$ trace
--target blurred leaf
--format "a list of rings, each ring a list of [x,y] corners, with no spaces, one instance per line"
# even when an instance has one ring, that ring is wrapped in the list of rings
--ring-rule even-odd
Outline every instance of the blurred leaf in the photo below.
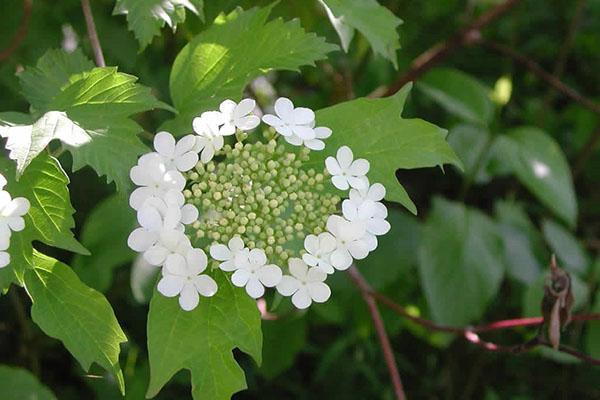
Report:
[[[123,376],[119,363],[120,344],[127,341],[110,305],[103,295],[82,283],[70,268],[54,259],[35,251],[33,251],[33,267],[25,272],[24,285],[32,301],[31,315],[33,320],[47,335],[60,340],[87,372],[94,361],[117,377],[122,394],[124,394],[124,385]]]
[[[402,20],[397,17],[385,7],[374,0],[319,0],[325,8],[329,19],[340,37],[343,49],[348,53],[349,45],[353,38],[355,29],[362,33],[369,42],[375,53],[381,55],[392,62],[395,68],[398,68],[396,52],[400,47],[399,36],[397,32],[397,27],[402,24]]]
[[[572,272],[576,272],[580,274],[585,272],[589,264],[589,260],[585,252],[583,247],[571,233],[559,224],[552,220],[544,219],[542,222],[542,231],[546,241],[556,255],[560,265],[564,268]]]
[[[356,263],[364,277],[374,290],[380,290],[397,280],[402,273],[406,273],[409,269],[416,265],[417,259],[416,249],[418,249],[420,242],[420,224],[416,218],[396,208],[388,208],[389,215],[387,219],[391,226],[391,230],[385,235],[378,237],[378,246],[376,250],[370,253],[368,257],[362,260],[357,260]]]
[[[29,102],[33,110],[39,112],[50,110],[50,105],[55,97],[61,90],[64,85],[68,83],[71,76],[82,72],[94,68],[94,64],[78,49],[71,53],[56,49],[51,49],[46,52],[44,56],[39,59],[35,67],[28,67],[18,75],[23,94]]]
[[[337,46],[327,43],[312,33],[305,33],[297,19],[285,23],[281,18],[266,22],[273,5],[263,8],[256,8],[246,11],[235,11],[225,17],[220,18],[209,28],[195,37],[178,55],[173,65],[170,80],[170,93],[178,113],[175,119],[166,122],[161,128],[177,135],[190,133],[192,119],[204,111],[217,108],[224,99],[239,99],[243,89],[253,79],[271,69],[298,71],[299,66],[314,65],[315,61],[326,58],[327,53],[335,50]]]
[[[370,163],[369,178],[374,182],[381,182],[387,190],[386,200],[400,203],[416,215],[416,207],[394,174],[398,168],[408,169],[437,166],[450,163],[462,168],[461,162],[445,140],[446,132],[442,129],[421,119],[403,119],[401,115],[406,99],[411,88],[410,83],[393,96],[381,99],[369,99],[363,98],[346,102],[320,110],[316,114],[317,125],[331,127],[333,134],[328,140],[326,148],[322,151],[314,151],[310,153],[310,161],[304,164],[307,167],[322,167],[327,156],[334,155],[339,147],[345,145],[351,148],[355,158],[366,158]]]
[[[476,209],[467,208],[459,203],[453,203],[441,198],[435,198],[433,204],[433,208],[423,228],[421,246],[419,250],[419,268],[421,281],[434,321],[452,325],[464,325],[481,318],[488,304],[495,296],[499,288],[504,272],[502,261],[502,244],[497,231],[497,227],[491,219]]]
[[[0,269],[0,288],[4,289],[16,278],[21,282],[24,271],[32,265],[33,247],[31,242],[39,240],[48,245],[83,254],[90,254],[75,238],[71,230],[75,224],[72,216],[75,210],[71,206],[67,185],[69,180],[57,160],[45,153],[34,159],[19,181],[9,180],[6,190],[14,197],[24,197],[30,201],[30,211],[24,216],[25,226],[24,231],[12,233],[9,251],[11,259],[8,267]],[[15,176],[15,166],[13,162],[4,158],[0,158],[0,173],[6,177]]]
[[[590,323],[587,328],[586,339],[586,348],[589,355],[596,358],[600,358],[600,323]],[[591,311],[593,313],[600,313],[600,296],[597,296],[595,303]],[[600,264],[600,257],[596,263]]]
[[[136,38],[140,44],[140,51],[145,49],[147,45],[151,43],[154,36],[160,35],[160,29],[164,27],[165,23],[175,31],[178,24],[184,23],[186,15],[186,9],[203,19],[203,0],[117,0],[113,13],[113,15],[126,15],[129,29],[134,32]]]
[[[539,260],[545,254],[540,234],[533,225],[520,205],[506,201],[497,201],[494,208],[500,236],[502,237],[504,253],[504,257],[507,273],[512,277],[524,283],[529,284],[536,280],[542,269],[542,265]]]
[[[292,366],[297,355],[301,351],[305,344],[306,338],[306,319],[301,317],[285,319],[270,321],[262,321],[263,342],[269,344],[263,348],[263,363],[258,371],[268,379],[273,379]]]
[[[489,143],[492,139],[489,131],[487,127],[467,124],[459,124],[451,129],[448,135],[448,142],[452,147],[464,165],[464,176],[474,176],[474,181],[481,184],[486,183],[491,179],[485,168],[489,158]]]
[[[32,373],[25,369],[3,365],[0,365],[0,392],[6,400],[14,399],[17,400],[56,400],[55,395],[36,378]]]
[[[114,268],[134,260],[135,253],[127,245],[127,239],[132,230],[136,227],[136,220],[133,210],[128,206],[126,197],[113,195],[100,203],[94,208],[87,218],[80,237],[81,241],[92,254],[88,256],[76,255],[72,262],[73,269],[85,284],[101,292],[105,292],[110,286]]]
[[[485,87],[483,84],[471,76],[461,71],[447,68],[436,68],[425,74],[417,83],[417,88],[429,97],[441,105],[448,112],[468,122],[485,125],[489,124],[494,115],[494,105],[490,98],[490,89]]]
[[[184,368],[190,370],[192,382],[192,395],[194,399],[225,399],[237,392],[246,388],[244,373],[235,361],[232,351],[237,348],[250,355],[260,366],[261,358],[262,337],[260,315],[254,299],[250,298],[242,289],[234,287],[226,276],[217,270],[214,277],[219,287],[217,294],[209,298],[202,298],[198,307],[188,312],[181,309],[176,298],[167,298],[156,291],[151,301],[148,317],[148,348],[150,367],[150,380],[147,396],[154,397],[176,372]]]
[[[22,175],[24,170],[39,153],[43,151],[52,140],[57,139],[61,141],[65,145],[77,147],[89,142],[91,139],[87,132],[78,125],[69,119],[64,112],[52,111],[46,113],[32,125],[15,125],[13,124],[0,126],[0,137],[7,138],[6,149],[10,151],[9,158],[16,161],[17,165],[16,172],[17,179]]]
[[[526,186],[538,199],[542,203],[571,226],[575,225],[577,214],[577,204],[571,174],[566,160],[558,144],[544,132],[532,127],[520,127],[512,130],[506,135],[499,138],[506,147],[505,154],[508,158],[513,171],[522,184]]]

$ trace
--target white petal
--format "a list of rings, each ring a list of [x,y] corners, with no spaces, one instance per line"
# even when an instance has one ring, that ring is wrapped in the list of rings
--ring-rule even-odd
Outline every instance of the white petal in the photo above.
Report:
[[[170,133],[166,132],[160,132],[155,135],[153,143],[155,150],[160,154],[165,157],[172,157],[175,152],[175,145],[176,143],[174,137]]]
[[[220,104],[219,108],[220,112],[224,114],[225,115],[231,116],[233,115],[237,105],[233,100],[227,99]]]
[[[0,268],[6,267],[10,262],[10,257],[9,253],[2,251],[0,251]]]
[[[305,254],[303,255],[302,256],[302,260],[308,265],[313,267],[318,265],[320,260],[314,256],[310,254]]]
[[[237,270],[238,268],[233,260],[229,260],[219,264],[219,268],[224,271],[229,272],[231,272]]]
[[[252,116],[248,116],[240,118],[236,120],[236,125],[239,129],[243,131],[247,131],[251,130],[255,128],[259,125],[260,121],[260,120],[257,116],[251,115]]]
[[[332,235],[337,237],[340,233],[340,229],[339,227],[341,223],[343,223],[344,219],[338,215],[333,215],[329,216],[326,225],[327,229]]]
[[[332,131],[330,128],[326,127],[316,127],[318,128],[314,128],[316,138],[321,139],[325,139],[331,136],[332,132]]]
[[[22,197],[19,197],[14,199],[5,207],[3,211],[4,215],[9,216],[17,216],[19,217],[24,215],[28,212],[30,207],[30,203],[27,199]]]
[[[147,186],[151,185],[154,181],[148,173],[148,171],[144,170],[141,166],[137,165],[132,167],[130,171],[130,178],[133,183],[139,186]]]
[[[11,229],[16,232],[22,231],[25,227],[24,219],[21,217],[9,217],[5,219]]]
[[[157,290],[162,294],[167,297],[173,297],[178,295],[182,291],[185,281],[185,279],[181,277],[172,275],[164,275],[157,285]]]
[[[320,250],[322,254],[331,252],[335,249],[336,245],[336,241],[334,237],[330,233],[326,232],[324,232],[319,235],[319,244]]]
[[[178,276],[188,276],[189,274],[187,263],[185,258],[182,254],[172,253],[166,257],[166,259],[164,263],[164,267],[167,273]]]
[[[263,267],[259,270],[257,274],[260,281],[264,286],[269,287],[273,287],[277,285],[281,281],[282,277],[282,271],[278,266],[271,264],[272,265],[267,265]]]
[[[262,121],[268,125],[275,127],[282,125],[283,125],[283,121],[279,118],[274,115],[270,114],[266,114],[262,116]]]
[[[377,248],[378,244],[377,238],[374,234],[367,233],[361,240],[366,246],[369,252],[373,251]]]
[[[0,175],[0,190],[2,190],[5,186],[7,183],[7,181],[5,177],[1,174]]]
[[[244,247],[244,243],[242,239],[238,236],[236,235],[229,240],[228,245],[229,249],[233,252],[241,251]]]
[[[332,175],[338,175],[342,173],[342,171],[338,162],[335,158],[330,156],[326,158],[325,162],[327,171]]]
[[[275,101],[274,108],[276,113],[282,120],[292,122],[294,107],[293,103],[289,99],[284,97],[280,97]]]
[[[140,209],[137,214],[137,219],[140,225],[150,231],[159,231],[163,225],[163,221],[161,216],[157,209],[153,207],[145,206]]]
[[[391,226],[386,220],[382,219],[372,219],[367,222],[367,231],[375,235],[384,235],[390,230]]]
[[[194,147],[196,143],[196,138],[195,136],[190,134],[185,136],[178,141],[175,148],[175,153],[178,157],[186,153],[191,152],[192,152]]]
[[[165,173],[163,177],[163,183],[167,184],[166,190],[170,189],[174,189],[180,191],[184,189],[186,183],[186,179],[181,173],[177,171],[172,170]]]
[[[373,201],[381,201],[385,197],[386,191],[384,186],[380,183],[373,183],[375,184],[371,185],[368,191],[368,198]]]
[[[236,133],[236,126],[232,123],[231,122],[227,122],[220,128],[219,133],[219,135],[226,136],[230,136]]]
[[[334,175],[331,180],[332,180],[333,185],[337,188],[341,190],[346,190],[350,187],[349,182],[349,181],[346,177],[339,175]]]
[[[308,267],[301,259],[297,258],[290,258],[288,262],[289,270],[292,275],[296,278],[303,281],[306,280],[307,270],[308,272]]]
[[[210,297],[217,293],[218,288],[217,283],[210,276],[206,275],[201,275],[194,277],[193,282],[196,289],[201,295],[205,297]]]
[[[307,289],[304,286],[297,291],[293,294],[292,299],[292,303],[299,309],[305,309],[309,307],[311,305],[312,301]]]
[[[308,270],[307,277],[307,282],[323,282],[327,278],[327,274],[323,272],[320,268],[311,268]]]
[[[331,263],[333,267],[339,270],[345,270],[351,266],[353,260],[349,252],[344,248],[338,248],[331,254],[330,259]]]
[[[295,146],[300,146],[303,144],[303,140],[294,134],[288,136],[284,136],[284,139],[289,143]]]
[[[349,168],[349,171],[352,175],[359,176],[365,175],[369,170],[370,165],[368,161],[365,159],[358,159],[353,161]]]
[[[348,182],[351,187],[358,189],[365,189],[367,188],[369,183],[367,178],[368,177],[364,176],[357,177],[351,176],[348,177]]]
[[[143,205],[146,200],[157,193],[156,189],[148,187],[139,187],[134,190],[130,196],[129,203],[130,207],[136,210],[140,209]]]
[[[194,205],[190,204],[185,204],[181,209],[181,222],[184,224],[190,224],[198,219],[199,214],[198,210]]]
[[[351,164],[353,160],[353,154],[351,150],[348,146],[343,146],[338,149],[336,156],[336,158],[339,164],[342,169],[347,169]]]
[[[201,160],[203,163],[207,163],[213,159],[215,151],[213,146],[208,146],[203,148],[201,155]]]
[[[250,262],[256,265],[263,265],[266,263],[267,259],[265,252],[261,249],[253,249],[250,251],[249,258]]]
[[[342,202],[342,210],[344,218],[345,218],[349,221],[353,221],[357,219],[358,217],[358,210],[354,203],[347,199]]]
[[[199,157],[197,153],[193,152],[188,152],[176,158],[175,165],[178,170],[183,172],[191,170],[198,163]]]
[[[292,127],[292,131],[295,135],[304,140],[308,140],[313,139],[315,138],[315,134],[313,129],[307,126],[297,125],[296,125]]]
[[[315,116],[314,112],[310,109],[303,107],[298,107],[293,110],[293,123],[297,125],[306,125],[311,124],[315,120]]]
[[[257,298],[261,297],[264,293],[265,291],[264,287],[259,281],[256,277],[251,277],[248,281],[245,287],[247,294],[251,297],[256,299]]]
[[[275,126],[276,131],[283,136],[286,137],[293,135],[293,132],[290,126],[286,125]]]
[[[254,110],[256,104],[255,100],[248,98],[241,100],[239,104],[235,107],[233,114],[235,118],[239,118],[243,117],[247,115]]]
[[[205,270],[207,266],[207,257],[205,253],[202,249],[194,249],[196,248],[188,250],[185,257],[189,271],[196,275],[199,274]]]
[[[317,252],[319,248],[319,240],[317,236],[315,235],[311,234],[307,235],[304,241],[304,247],[309,253],[313,253],[313,254]]]
[[[158,234],[153,232],[149,232],[142,228],[138,228],[131,232],[128,238],[128,246],[133,250],[137,252],[143,252],[149,249],[153,245],[155,244],[158,239]]]
[[[197,307],[199,300],[199,296],[194,285],[190,284],[186,284],[183,288],[180,295],[179,299],[179,303],[182,309],[186,311],[190,311]]]
[[[322,303],[328,300],[331,294],[331,290],[330,290],[329,286],[322,282],[317,282],[307,285],[309,294],[313,301],[318,303]]]
[[[284,296],[290,296],[298,290],[299,286],[299,282],[296,278],[286,275],[282,277],[280,283],[276,287],[277,291]]]
[[[232,274],[231,279],[232,283],[236,286],[241,287],[245,286],[248,282],[250,278],[250,274],[247,270],[243,269],[238,269]]]
[[[228,247],[222,244],[215,244],[210,247],[210,253],[211,257],[219,261],[223,261],[230,260],[233,256],[232,252],[230,251]]]
[[[324,149],[325,148],[325,144],[322,140],[316,139],[312,139],[310,140],[304,142],[304,143],[306,147],[312,150],[319,151]]]
[[[152,265],[159,266],[163,264],[169,254],[169,250],[162,246],[158,245],[154,245],[144,252],[143,256],[146,261]]]
[[[350,254],[354,259],[358,259],[358,260],[366,258],[369,253],[368,247],[367,246],[365,242],[360,240],[358,240],[347,244],[347,247]]]

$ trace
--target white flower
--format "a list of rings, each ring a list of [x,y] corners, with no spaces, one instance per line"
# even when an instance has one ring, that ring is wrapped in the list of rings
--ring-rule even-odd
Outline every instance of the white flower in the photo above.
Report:
[[[329,259],[336,246],[336,240],[329,232],[323,232],[317,236],[315,235],[310,235],[306,236],[304,243],[307,253],[302,256],[303,261],[310,266],[320,268],[324,273],[331,274],[335,271]]]
[[[0,247],[7,249],[11,234],[11,231],[22,231],[25,226],[23,216],[29,211],[30,205],[29,201],[26,198],[20,197],[12,199],[9,193],[3,190],[0,190]]]
[[[167,257],[162,273],[163,277],[159,282],[157,288],[160,293],[167,297],[174,297],[179,295],[179,303],[182,309],[186,311],[191,311],[199,304],[199,294],[205,297],[211,297],[217,292],[218,288],[216,282],[209,276],[201,273],[206,269],[207,263],[207,258],[204,252],[200,249],[189,249],[184,255],[180,254],[172,254]]]
[[[174,137],[169,132],[160,132],[155,135],[153,143],[156,151],[161,156],[168,170],[176,169],[182,172],[191,170],[197,163],[199,158],[197,153],[194,149],[196,143],[196,139],[194,135],[187,135],[176,142]]]
[[[271,126],[280,134],[285,137],[294,135],[303,140],[315,139],[315,133],[312,127],[315,119],[315,115],[313,111],[307,108],[301,107],[295,108],[292,102],[288,98],[281,97],[276,100],[274,107],[277,116],[270,114],[263,115],[262,121]]]
[[[281,282],[277,285],[277,289],[280,294],[284,296],[292,296],[292,302],[298,309],[305,309],[309,307],[313,301],[318,303],[322,303],[328,300],[331,294],[331,290],[324,282],[328,275],[319,268],[314,267],[309,269],[307,265],[300,259],[292,257],[289,261],[289,270],[292,276],[286,275],[282,277]]]
[[[332,176],[332,182],[337,189],[346,190],[350,187],[358,189],[365,189],[368,185],[368,178],[365,176],[369,169],[369,162],[364,159],[358,159],[353,161],[353,154],[350,148],[346,146],[343,146],[338,149],[336,158],[329,156],[325,161],[327,170]]]
[[[158,266],[163,265],[168,256],[172,254],[176,254],[185,255],[191,247],[189,239],[183,232],[176,230],[161,230],[158,236],[158,240],[146,250],[144,251],[143,255],[146,261],[153,265]]]
[[[344,217],[349,221],[363,223],[367,232],[373,235],[382,235],[388,232],[392,226],[385,220],[388,214],[387,209],[383,203],[367,200],[357,204],[357,203],[347,199],[342,202],[342,209]]]
[[[219,266],[221,270],[229,272],[234,271],[242,266],[248,259],[249,250],[245,248],[244,243],[239,236],[235,236],[230,239],[227,246],[220,244],[213,244],[210,248],[210,256],[216,260],[222,261]]]
[[[365,240],[366,227],[363,223],[357,222],[350,222],[337,215],[331,215],[327,221],[327,230],[336,238],[336,247],[331,255],[330,260],[333,267],[339,270],[344,270],[351,266],[353,259],[362,259],[366,257],[370,250],[369,242]]]
[[[180,172],[173,170],[168,170],[160,155],[156,153],[150,153],[143,156],[138,160],[138,164],[130,170],[130,177],[133,182],[140,187],[134,190],[129,199],[130,206],[137,211],[144,203],[148,198],[155,197],[163,198],[166,192],[170,190],[175,190],[181,192],[185,186],[186,181],[184,177]]]
[[[194,132],[197,133],[195,151],[197,152],[201,152],[200,160],[204,163],[208,163],[214,156],[216,152],[223,148],[224,144],[224,140],[219,128],[223,121],[223,118],[220,112],[212,111],[202,113],[199,117],[194,118],[192,123]]]
[[[5,251],[8,249],[9,241],[5,241],[7,242],[0,242],[0,268],[6,267],[9,264],[10,260],[10,256],[8,252]]]
[[[250,113],[254,110],[256,103],[253,99],[244,99],[238,104],[231,100],[226,100],[221,103],[219,108],[223,119],[223,124],[220,128],[220,134],[224,136],[233,135],[236,131],[237,128],[243,131],[248,131],[257,127],[260,122],[260,118]]]
[[[154,197],[148,199],[138,211],[137,218],[140,227],[131,232],[128,238],[128,246],[135,251],[140,252],[146,251],[158,241],[162,231],[176,230],[184,232],[184,224],[188,224],[195,221],[198,216],[198,212],[194,205],[188,204],[181,206],[177,195],[181,195],[181,203],[183,203],[183,196],[180,192],[170,191],[166,193],[164,200]]]
[[[320,139],[325,139],[331,136],[332,132],[330,128],[324,127],[318,127],[314,129],[315,138],[310,139],[306,140],[299,137],[295,134],[288,136],[284,136],[284,139],[289,143],[296,146],[300,146],[303,145],[312,150],[323,150],[326,144]]]
[[[247,254],[247,259],[233,274],[231,278],[234,285],[240,287],[245,287],[247,294],[253,298],[260,298],[264,293],[264,287],[274,287],[281,281],[282,275],[281,269],[277,266],[272,264],[266,265],[267,258],[263,249],[252,249]]]

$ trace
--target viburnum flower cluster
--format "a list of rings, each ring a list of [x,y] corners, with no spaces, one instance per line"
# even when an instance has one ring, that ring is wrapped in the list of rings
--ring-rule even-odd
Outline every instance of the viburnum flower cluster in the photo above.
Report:
[[[332,292],[324,281],[337,270],[345,270],[356,260],[364,258],[377,247],[377,237],[390,230],[384,203],[385,189],[380,183],[370,185],[367,177],[369,162],[364,159],[355,159],[351,149],[345,145],[339,148],[335,157],[328,157],[322,169],[309,167],[310,152],[323,150],[332,129],[317,126],[314,111],[296,106],[287,98],[279,98],[274,105],[275,115],[266,114],[261,119],[266,124],[261,134],[247,135],[260,125],[261,120],[254,112],[255,100],[245,99],[238,103],[228,99],[222,102],[218,110],[205,112],[192,120],[193,133],[176,141],[170,133],[160,132],[154,138],[154,152],[143,155],[131,170],[131,179],[138,186],[130,196],[130,206],[137,211],[139,226],[129,235],[128,244],[151,264],[163,268],[157,291],[168,297],[179,296],[179,303],[184,310],[192,310],[198,305],[200,296],[210,297],[218,291],[217,283],[211,276],[217,268],[230,275],[232,284],[243,288],[254,299],[264,296],[266,288],[275,288],[280,295],[289,297],[299,310],[328,300]],[[348,191],[343,202],[335,189]],[[207,252],[215,265],[209,270]],[[281,136],[289,145],[276,142]]]
[[[19,197],[12,199],[10,194],[4,190],[7,181],[4,176],[0,173],[0,268],[6,267],[10,262],[10,256],[7,251],[9,247],[11,236],[13,231],[17,232],[22,231],[25,227],[23,216],[29,211],[30,205],[29,201],[25,198]]]

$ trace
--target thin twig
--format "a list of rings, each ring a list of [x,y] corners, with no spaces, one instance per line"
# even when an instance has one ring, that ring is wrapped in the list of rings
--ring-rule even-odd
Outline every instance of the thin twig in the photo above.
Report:
[[[88,34],[89,39],[94,53],[95,62],[98,67],[104,67],[106,66],[102,49],[97,33],[92,12],[89,0],[81,0],[82,8],[86,23]]]
[[[596,103],[592,100],[585,97],[572,88],[565,84],[554,76],[543,69],[537,63],[508,46],[492,41],[482,40],[480,44],[502,55],[509,57],[524,66],[538,77],[567,97],[589,109],[595,113],[600,115],[600,104]]]
[[[455,33],[452,37],[445,41],[437,44],[426,51],[419,56],[413,61],[409,70],[402,74],[385,92],[378,90],[372,93],[369,97],[391,96],[403,87],[407,83],[413,81],[437,64],[445,59],[457,49],[465,45],[478,41],[481,36],[480,30],[498,19],[520,2],[520,0],[507,0],[482,15],[469,25]]]
[[[4,61],[10,57],[19,46],[25,38],[27,36],[29,25],[31,19],[32,5],[32,0],[23,0],[23,13],[18,29],[8,47],[0,52],[0,62]]]
[[[370,293],[372,292],[371,288],[355,266],[351,266],[348,272],[351,279],[359,289],[368,308],[378,335],[384,357],[396,396],[397,400],[405,400],[406,396],[404,392],[403,385],[397,367],[395,359],[387,333],[376,303]]]

